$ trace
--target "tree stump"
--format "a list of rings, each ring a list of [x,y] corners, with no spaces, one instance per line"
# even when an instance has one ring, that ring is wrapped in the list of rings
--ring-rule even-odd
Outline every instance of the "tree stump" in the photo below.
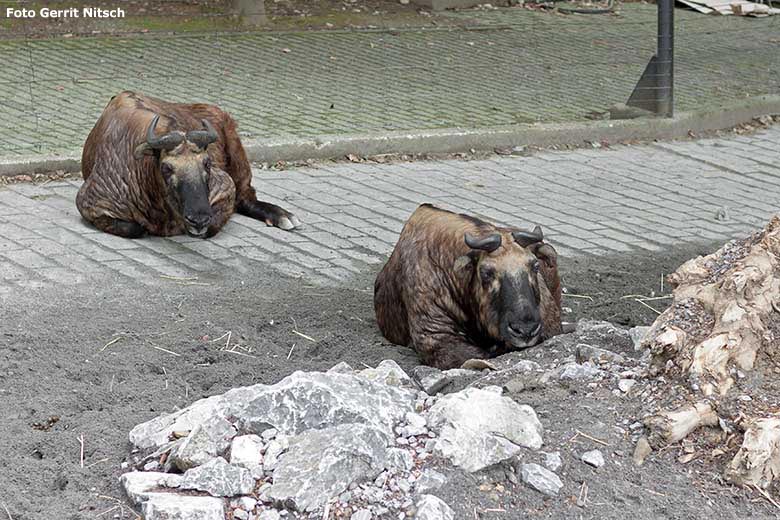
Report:
[[[644,420],[650,431],[649,441],[655,448],[682,440],[701,427],[720,427],[726,436],[743,432],[741,446],[725,469],[726,478],[735,483],[767,488],[780,474],[780,329],[780,219],[776,215],[764,229],[745,239],[730,242],[713,254],[689,260],[667,278],[673,287],[673,304],[655,320],[643,343],[651,352],[651,374],[663,382],[661,390],[675,395],[664,399],[674,408],[660,410]],[[728,454],[729,448],[724,440],[723,452]]]

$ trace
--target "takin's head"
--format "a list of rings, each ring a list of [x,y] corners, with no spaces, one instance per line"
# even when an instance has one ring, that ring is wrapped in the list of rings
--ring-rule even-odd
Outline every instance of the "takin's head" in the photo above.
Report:
[[[216,141],[218,137],[217,132],[208,120],[202,120],[203,130],[193,130],[188,132],[174,131],[158,136],[155,131],[160,115],[155,115],[148,128],[145,142],[136,147],[135,154],[138,159],[143,155],[153,155],[157,160],[157,168],[163,179],[166,189],[166,197],[169,203],[183,221],[188,234],[199,237],[205,236],[212,219],[212,210],[209,201],[209,181],[211,162],[207,149],[208,145]]]
[[[495,341],[509,350],[531,347],[545,339],[551,332],[545,330],[545,311],[553,306],[552,297],[545,281],[544,270],[555,269],[557,274],[556,253],[552,247],[542,242],[544,235],[538,225],[532,232],[520,231],[493,233],[478,237],[466,232],[464,239],[471,252],[462,261],[472,268],[470,295],[476,306],[480,321],[480,328]]]

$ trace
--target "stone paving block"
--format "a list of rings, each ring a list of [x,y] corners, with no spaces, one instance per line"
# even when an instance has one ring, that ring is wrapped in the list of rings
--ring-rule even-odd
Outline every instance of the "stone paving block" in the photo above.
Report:
[[[7,251],[23,249],[24,247],[18,243],[12,241],[1,237],[0,235],[0,251]]]
[[[605,238],[600,239],[595,239],[591,240],[591,242],[608,250],[616,251],[621,252],[629,252],[633,250],[629,245],[619,241],[611,239]]]
[[[323,246],[314,242],[297,242],[294,247],[318,258],[328,260],[333,264],[333,259],[340,258],[338,251]]]
[[[326,268],[323,268],[315,270],[321,274],[335,280],[341,281],[345,281],[349,279],[353,276],[353,273],[346,269],[339,267],[330,267]]]
[[[81,283],[85,280],[83,275],[63,267],[45,267],[36,269],[36,274],[37,274],[47,279],[62,285],[76,285]]]
[[[35,232],[18,225],[7,220],[9,217],[7,216],[0,220],[0,236],[8,239],[17,240],[27,238],[34,238],[38,236]]]
[[[18,281],[34,277],[33,272],[24,269],[20,266],[18,266],[6,261],[0,261],[0,279],[7,281]]]
[[[120,274],[134,283],[141,283],[145,285],[155,286],[161,283],[158,273],[151,270],[131,260],[113,260],[104,262],[102,265]]]
[[[232,235],[228,233],[219,233],[215,236],[208,239],[215,244],[222,247],[230,248],[249,245],[250,243],[238,237]],[[256,235],[253,239],[260,240]],[[203,240],[202,238],[197,240]]]
[[[148,251],[152,251],[159,255],[167,256],[175,254],[180,254],[188,252],[186,245],[189,245],[189,241],[184,244],[170,240],[170,237],[145,236],[145,237],[138,239],[126,239],[132,244],[136,244],[143,250]],[[198,240],[203,241],[203,239],[199,239]]]
[[[70,252],[63,255],[59,255],[54,259],[57,263],[81,274],[89,274],[93,275],[101,272],[102,268],[101,264],[88,258],[85,256],[78,253]]]
[[[181,245],[186,249],[192,251],[208,259],[215,260],[229,258],[232,256],[231,250],[227,249],[207,240],[201,240],[193,242],[188,242]]]
[[[141,249],[127,249],[120,251],[122,255],[139,263],[145,266],[150,267],[163,266],[171,264],[170,259],[167,257],[148,251]]]
[[[29,249],[19,249],[21,250],[3,251],[1,254],[11,261],[19,265],[31,269],[53,266],[53,262],[45,257]]]
[[[392,250],[393,246],[387,243],[372,237],[366,236],[362,236],[364,237],[350,238],[350,241],[355,244],[380,255],[384,255],[389,254]]]
[[[45,238],[36,238],[34,239],[20,239],[18,242],[27,248],[47,258],[56,258],[57,256],[70,253],[70,250],[61,244]]]
[[[72,249],[91,242],[79,235],[64,228],[54,225],[47,228],[36,229],[35,232],[37,236],[44,237],[61,244],[69,246]]]
[[[16,207],[4,204],[0,204],[0,217],[7,215],[15,215],[19,214],[24,213],[24,209],[21,207]]]
[[[367,254],[361,251],[357,251],[353,249],[340,249],[340,252],[344,255],[348,257],[359,261],[366,264],[377,264],[382,263],[386,260],[380,257]]]
[[[167,257],[182,265],[186,266],[189,269],[197,271],[214,271],[218,270],[218,265],[200,255],[188,253],[178,253],[170,255]]]
[[[257,247],[249,246],[241,246],[233,249],[232,252],[255,261],[262,262],[267,262],[270,260],[271,256],[266,252]]]
[[[331,264],[327,261],[314,257],[304,253],[296,252],[288,252],[283,255],[285,260],[294,262],[310,269],[320,269],[329,267]]]
[[[286,253],[293,250],[292,246],[287,244],[282,240],[268,237],[268,236],[255,234],[254,236],[246,237],[244,243],[246,245],[256,246],[269,253]]]
[[[176,279],[168,281],[175,282],[179,279],[197,279],[198,274],[197,271],[188,268],[179,264],[174,264],[170,262],[162,264],[150,266],[160,274],[158,275],[162,280],[171,279]]]
[[[100,232],[102,233],[94,233],[87,235],[87,239],[107,248],[114,250],[134,249],[140,247],[138,239],[130,239]]]

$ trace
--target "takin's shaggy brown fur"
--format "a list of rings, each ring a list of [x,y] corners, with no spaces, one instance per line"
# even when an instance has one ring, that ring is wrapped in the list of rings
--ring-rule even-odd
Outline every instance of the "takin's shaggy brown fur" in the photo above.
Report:
[[[166,236],[188,232],[197,236],[212,236],[226,223],[234,211],[285,229],[292,229],[299,223],[293,215],[275,205],[257,200],[255,190],[251,185],[251,169],[234,121],[231,116],[214,105],[171,103],[132,92],[123,92],[111,99],[85,142],[82,158],[83,183],[75,202],[82,216],[100,230],[125,237],[139,237],[145,233]]]
[[[561,333],[561,289],[555,249],[543,242],[540,228],[531,233],[512,228],[501,228],[466,215],[460,215],[425,204],[419,207],[406,222],[393,253],[375,281],[374,303],[378,327],[390,342],[413,347],[424,363],[443,369],[458,367],[468,360],[492,357],[514,349],[535,345],[544,339]]]

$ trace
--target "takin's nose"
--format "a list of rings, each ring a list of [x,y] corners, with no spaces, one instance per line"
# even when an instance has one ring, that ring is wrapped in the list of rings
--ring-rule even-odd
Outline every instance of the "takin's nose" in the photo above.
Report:
[[[194,215],[185,217],[186,222],[189,227],[196,230],[203,230],[207,228],[211,220],[211,216],[207,214],[198,214]]]
[[[511,334],[525,341],[529,341],[539,336],[542,329],[542,323],[535,321],[528,322],[510,323],[508,327]]]

